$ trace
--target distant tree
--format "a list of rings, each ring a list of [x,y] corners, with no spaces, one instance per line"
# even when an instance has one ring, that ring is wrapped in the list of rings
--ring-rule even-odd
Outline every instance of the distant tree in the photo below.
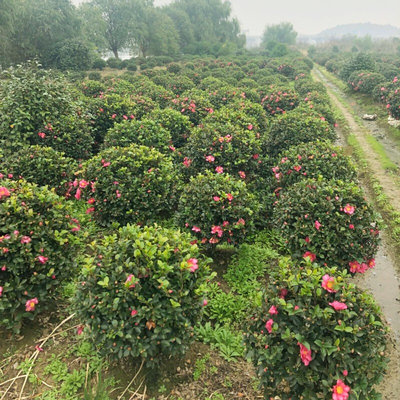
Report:
[[[265,28],[262,39],[262,47],[266,48],[268,42],[272,41],[276,42],[290,45],[295,44],[297,36],[297,32],[295,32],[292,24],[288,22],[283,22],[276,25],[270,25]]]

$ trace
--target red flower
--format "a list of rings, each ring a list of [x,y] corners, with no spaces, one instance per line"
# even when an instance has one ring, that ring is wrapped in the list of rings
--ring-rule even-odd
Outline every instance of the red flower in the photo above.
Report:
[[[316,229],[319,230],[322,225],[317,219],[314,224]]]
[[[269,310],[269,314],[274,315],[278,314],[277,307],[273,305],[272,305]]]
[[[337,380],[337,382],[333,389],[332,399],[335,400],[347,400],[349,396],[350,388],[350,387],[345,385],[343,381],[339,380]]]
[[[307,251],[303,254],[303,258],[309,258],[311,262],[314,262],[316,258],[316,255],[313,253],[309,251]]]
[[[274,321],[271,319],[270,319],[266,322],[265,327],[267,329],[268,333],[272,333],[272,328]]]
[[[308,366],[309,364],[312,360],[312,355],[311,350],[302,344],[298,342],[297,344],[300,346],[300,354],[301,360],[305,366]]]
[[[0,199],[2,199],[2,197],[9,197],[10,195],[10,193],[7,188],[3,187],[0,187]]]

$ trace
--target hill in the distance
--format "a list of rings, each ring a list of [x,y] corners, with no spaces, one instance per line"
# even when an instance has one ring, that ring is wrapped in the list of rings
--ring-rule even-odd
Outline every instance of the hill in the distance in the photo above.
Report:
[[[304,39],[319,41],[323,41],[332,39],[336,39],[340,38],[344,36],[355,36],[362,37],[368,35],[373,38],[381,38],[400,37],[400,28],[390,25],[382,25],[370,23],[358,23],[354,24],[339,25],[335,27],[327,29],[315,35],[305,36],[301,37]]]

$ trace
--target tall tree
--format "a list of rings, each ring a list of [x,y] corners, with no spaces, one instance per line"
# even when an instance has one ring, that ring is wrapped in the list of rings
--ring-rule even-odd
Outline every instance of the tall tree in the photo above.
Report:
[[[266,47],[269,42],[274,42],[286,44],[290,45],[296,43],[297,33],[294,29],[292,24],[288,22],[284,22],[274,25],[270,25],[266,27],[263,34],[262,43],[262,47]]]

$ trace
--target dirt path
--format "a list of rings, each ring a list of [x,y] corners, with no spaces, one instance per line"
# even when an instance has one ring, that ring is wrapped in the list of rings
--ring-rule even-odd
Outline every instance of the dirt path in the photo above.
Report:
[[[383,400],[392,400],[400,398],[400,285],[400,281],[398,275],[399,267],[394,261],[399,257],[391,257],[389,249],[383,239],[383,243],[376,257],[376,267],[371,271],[363,275],[359,276],[355,279],[356,283],[362,288],[371,292],[381,308],[392,331],[388,351],[390,355],[390,361],[387,375],[378,389],[382,396]],[[352,132],[361,146],[368,158],[369,167],[379,181],[384,191],[395,208],[400,211],[400,188],[393,184],[393,176],[390,176],[382,167],[378,157],[374,152],[365,137],[365,131],[360,127],[352,114],[339,100],[336,93],[340,93],[342,98],[344,97],[339,88],[331,82],[318,70],[313,70],[314,79],[323,83],[327,87],[329,96],[334,105],[340,110],[347,121]],[[365,130],[369,127],[364,124]],[[368,130],[373,134],[372,128]],[[344,137],[341,142],[345,143]]]

